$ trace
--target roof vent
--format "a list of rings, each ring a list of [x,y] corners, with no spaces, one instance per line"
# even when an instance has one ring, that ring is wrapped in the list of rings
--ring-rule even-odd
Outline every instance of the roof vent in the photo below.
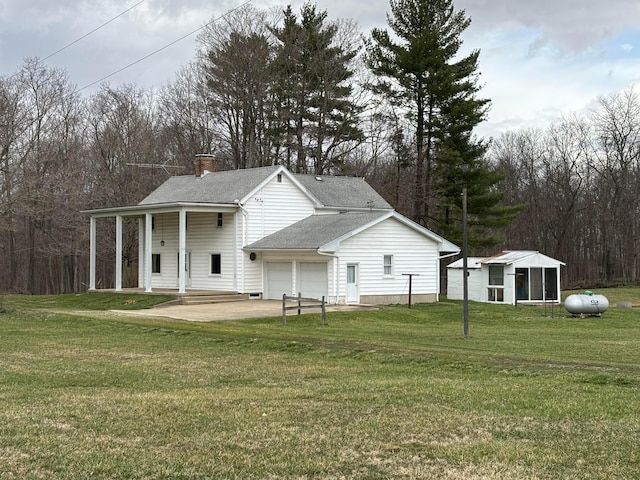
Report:
[[[316,181],[320,181],[319,182],[323,181],[323,178],[319,176],[317,176],[315,177]]]

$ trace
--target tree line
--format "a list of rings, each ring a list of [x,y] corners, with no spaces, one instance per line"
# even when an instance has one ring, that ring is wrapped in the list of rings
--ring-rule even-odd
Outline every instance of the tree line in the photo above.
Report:
[[[455,242],[461,242],[461,188],[469,190],[471,254],[489,255],[502,248],[537,249],[566,262],[570,282],[636,278],[635,220],[623,214],[638,206],[632,191],[638,170],[633,141],[637,120],[633,93],[601,100],[601,108],[590,118],[565,120],[544,131],[511,132],[491,141],[475,137],[472,129],[486,118],[490,102],[479,95],[479,50],[460,58],[461,35],[471,20],[449,0],[392,0],[388,22],[391,32],[376,28],[365,40],[352,20],[330,20],[327,12],[306,3],[298,13],[289,8],[268,11],[246,6],[208,25],[199,35],[195,55],[164,88],[153,90],[131,85],[102,84],[94,93],[79,93],[66,72],[30,58],[13,74],[0,80],[0,291],[55,293],[84,291],[88,274],[88,220],[78,212],[85,209],[136,204],[170,175],[192,173],[192,159],[199,153],[214,153],[220,169],[236,169],[279,164],[299,173],[364,176],[398,211]],[[114,225],[99,221],[99,242],[98,287],[112,286]],[[125,222],[123,246],[125,285],[136,285],[137,229]]]
[[[571,115],[542,130],[528,130],[506,133],[492,143],[490,157],[495,166],[506,173],[498,188],[505,193],[505,201],[526,203],[527,207],[506,231],[507,244],[514,248],[536,248],[565,262],[568,280],[574,284],[588,286],[637,281],[640,270],[640,196],[637,191],[640,180],[640,98],[632,89],[620,93],[600,97],[595,108],[585,115]]]

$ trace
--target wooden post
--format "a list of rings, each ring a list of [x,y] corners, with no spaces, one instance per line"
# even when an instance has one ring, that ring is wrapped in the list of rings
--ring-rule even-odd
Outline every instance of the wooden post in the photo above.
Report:
[[[326,317],[325,300],[325,296],[322,296],[322,302],[321,306],[322,316],[322,325],[324,326],[326,322]]]
[[[298,311],[298,315],[302,314],[301,313],[301,292],[298,292]]]
[[[283,326],[286,326],[286,294],[287,293],[283,294],[282,309],[282,322]]]
[[[408,302],[408,308],[411,308],[412,302],[412,278],[415,274],[419,276],[419,274],[405,273],[401,274],[404,276],[408,276],[409,278],[409,283]]]

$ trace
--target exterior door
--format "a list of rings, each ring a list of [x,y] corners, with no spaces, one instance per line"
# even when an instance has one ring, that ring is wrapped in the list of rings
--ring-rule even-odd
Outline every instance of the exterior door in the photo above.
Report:
[[[290,297],[292,294],[292,262],[267,262],[265,265],[265,299],[282,299],[284,293]]]
[[[328,292],[328,284],[327,265],[326,261],[321,263],[299,263],[298,278],[298,291],[301,293],[302,297],[320,299],[324,296],[327,300]]]
[[[348,264],[346,274],[346,303],[359,303],[358,275],[358,268],[357,264]]]

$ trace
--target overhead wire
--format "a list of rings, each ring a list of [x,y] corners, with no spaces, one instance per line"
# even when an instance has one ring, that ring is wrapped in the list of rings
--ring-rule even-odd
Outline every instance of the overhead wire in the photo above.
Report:
[[[112,18],[106,22],[80,37],[40,60],[43,62],[63,51],[73,45],[79,42],[117,19],[135,8],[147,0],[140,0],[139,2]]]
[[[36,57],[36,63],[41,63],[49,59],[89,36],[127,13],[146,1],[147,0],[140,0],[139,2],[128,8],[114,17],[95,28],[89,32],[85,34],[41,59]],[[19,71],[8,76],[3,79],[10,80],[15,77],[19,75]]]
[[[248,0],[243,3],[229,10],[223,14],[213,19],[207,23],[169,43],[142,57],[115,71],[101,78],[78,89],[73,93],[76,93],[102,82],[107,79],[149,58],[174,45],[198,32],[224,18],[235,11],[240,9],[252,2],[252,0]]]

